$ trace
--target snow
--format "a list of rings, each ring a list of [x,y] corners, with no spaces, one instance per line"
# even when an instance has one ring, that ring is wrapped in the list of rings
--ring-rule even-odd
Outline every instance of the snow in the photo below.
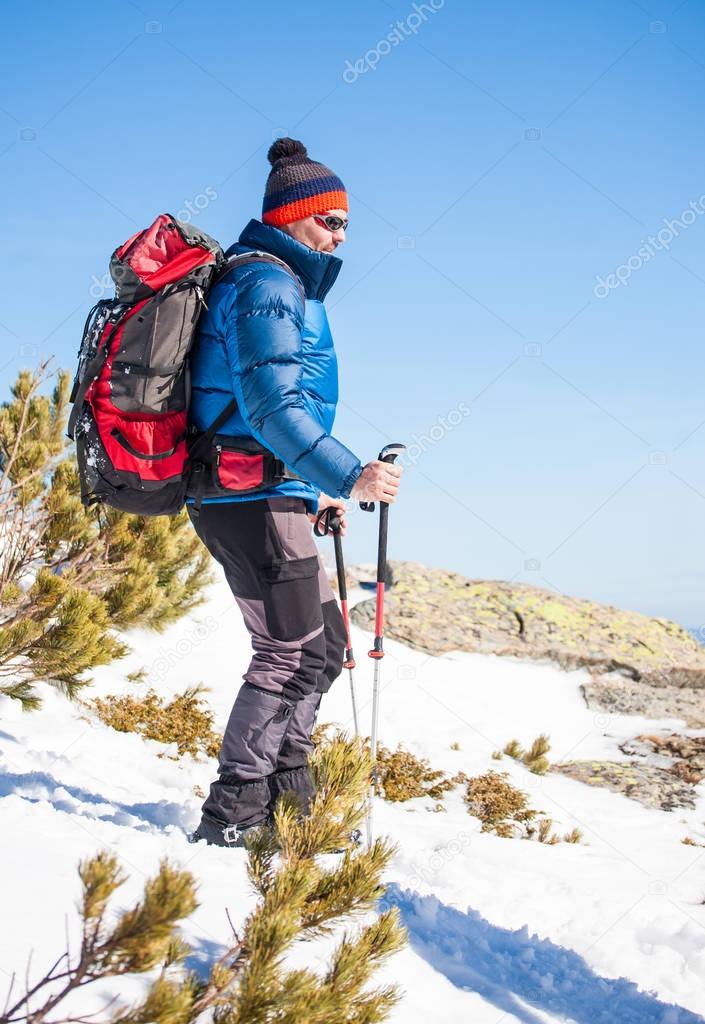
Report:
[[[507,771],[513,782],[529,794],[530,805],[550,815],[559,834],[580,827],[584,842],[551,846],[481,833],[478,820],[468,814],[459,788],[446,796],[442,813],[431,799],[375,806],[375,829],[397,841],[398,851],[387,873],[385,903],[399,908],[411,942],[377,974],[377,982],[397,982],[407,994],[390,1019],[396,1023],[472,1021],[476,1024],[534,1024],[540,1022],[692,1024],[705,1018],[705,850],[680,843],[687,834],[705,842],[705,786],[698,786],[696,808],[668,813],[646,808],[620,795],[557,775],[537,776],[512,759],[492,760],[491,753],[516,736],[526,747],[540,733],[550,734],[550,760],[597,758],[624,760],[617,744],[641,732],[682,727],[679,721],[596,714],[586,708],[579,687],[589,680],[584,670],[567,673],[554,665],[456,652],[432,658],[387,638],[381,667],[380,738],[390,748],[399,743],[448,772]],[[245,875],[245,852],[187,844],[186,833],[198,823],[201,802],[193,787],[207,791],[213,765],[188,758],[169,760],[162,744],[108,729],[90,712],[45,689],[45,706],[39,713],[22,713],[18,703],[0,697],[0,875],[4,883],[0,937],[0,1005],[14,969],[22,979],[31,949],[33,980],[64,950],[66,937],[77,948],[78,861],[105,847],[113,849],[130,876],[115,902],[130,906],[164,856],[195,873],[200,906],[183,926],[194,953],[189,965],[205,973],[229,934],[226,908],[236,926],[256,903]],[[136,630],[126,635],[133,652],[121,661],[97,670],[89,696],[146,692],[150,686],[166,697],[205,682],[218,729],[223,729],[249,656],[249,640],[228,588],[220,580],[209,589],[207,603],[160,635]],[[140,977],[83,989],[69,1006],[91,1013],[118,991],[122,1001],[138,999],[146,982]],[[362,720],[369,729],[373,662],[366,656],[372,638],[354,627],[355,675]],[[319,719],[352,728],[348,675],[345,671],[324,699]],[[295,955],[321,961],[330,947],[324,940]],[[127,673],[144,668],[144,682],[128,682]],[[356,588],[349,595],[351,604],[370,595]]]

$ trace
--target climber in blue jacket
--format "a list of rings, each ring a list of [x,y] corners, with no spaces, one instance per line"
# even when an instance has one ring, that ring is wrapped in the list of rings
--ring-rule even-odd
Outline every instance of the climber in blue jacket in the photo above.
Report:
[[[191,358],[190,424],[202,433],[232,404],[235,411],[217,427],[214,488],[187,504],[194,529],[223,570],[252,639],[253,655],[232,709],[220,749],[218,774],[203,805],[201,821],[190,839],[222,846],[241,846],[248,829],[270,823],[274,805],[281,792],[294,792],[305,814],[315,791],[307,763],[319,700],[341,672],[346,638],[342,616],[313,538],[311,523],[322,509],[334,505],[342,519],[341,534],[346,530],[342,499],[395,502],[403,467],[373,459],[365,465],[331,433],[338,397],[337,359],[323,302],[343,264],[333,253],[345,239],[349,199],[342,181],[326,166],[310,159],[301,141],[281,137],[269,149],[270,174],[267,181],[261,221],[251,220],[226,255],[243,257],[210,290]],[[279,459],[283,472],[270,485],[243,493],[233,438],[246,439]]]

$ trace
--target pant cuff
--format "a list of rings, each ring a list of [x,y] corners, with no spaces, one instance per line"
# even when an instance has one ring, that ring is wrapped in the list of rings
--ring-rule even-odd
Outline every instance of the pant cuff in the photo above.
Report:
[[[268,807],[270,795],[266,779],[246,782],[228,782],[225,775],[221,779],[211,784],[209,795],[203,805],[203,814],[225,825],[233,825],[247,827],[264,823],[268,816]]]

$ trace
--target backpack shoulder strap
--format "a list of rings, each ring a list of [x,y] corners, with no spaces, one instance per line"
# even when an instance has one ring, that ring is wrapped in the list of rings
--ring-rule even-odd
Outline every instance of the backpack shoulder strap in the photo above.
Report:
[[[211,423],[206,430],[201,433],[191,447],[190,456],[193,460],[197,459],[201,452],[208,448],[214,437],[224,424],[237,409],[237,402],[234,395],[228,402],[215,419]]]
[[[278,257],[268,252],[257,250],[252,250],[240,254],[236,254],[228,258],[222,269],[217,272],[212,282],[211,287],[229,273],[235,265],[251,262],[272,262],[278,264],[294,278],[303,303],[306,299],[304,287],[299,277],[289,265]]]
[[[305,303],[305,293],[301,280],[288,264],[272,254],[257,249],[229,257],[223,267],[217,272],[211,283],[211,288],[237,265],[249,262],[274,262],[283,267],[294,279],[298,287],[303,302]],[[226,405],[218,416],[198,438],[191,449],[191,457],[196,458],[212,441],[216,433],[237,409],[237,402],[234,396]]]

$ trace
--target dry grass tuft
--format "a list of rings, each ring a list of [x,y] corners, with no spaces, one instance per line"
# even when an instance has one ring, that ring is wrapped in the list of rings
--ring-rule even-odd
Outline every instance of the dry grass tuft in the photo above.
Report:
[[[95,698],[87,703],[105,724],[121,732],[133,732],[162,743],[176,743],[178,757],[188,754],[196,757],[200,754],[216,758],[223,738],[213,729],[213,716],[201,696],[205,688],[200,685],[186,690],[167,703],[152,689],[144,697],[126,696],[109,696],[105,698]]]

